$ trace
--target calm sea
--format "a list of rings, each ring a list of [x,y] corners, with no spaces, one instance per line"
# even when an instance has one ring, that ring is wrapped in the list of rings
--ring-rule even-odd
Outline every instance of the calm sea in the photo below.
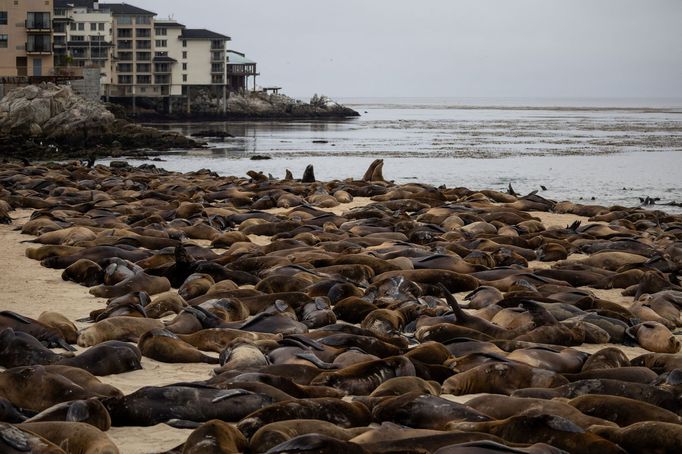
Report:
[[[185,150],[162,157],[166,161],[156,164],[169,170],[186,171],[209,168],[221,174],[242,176],[251,169],[281,177],[288,168],[299,178],[307,164],[313,164],[318,180],[360,178],[373,158],[385,158],[384,176],[397,182],[420,181],[437,185],[464,186],[473,189],[491,188],[503,191],[510,182],[519,194],[536,190],[547,198],[613,205],[637,206],[644,197],[660,198],[662,202],[682,202],[682,100],[646,99],[559,99],[555,100],[511,99],[365,99],[340,99],[363,115],[359,118],[345,121],[237,122],[189,123],[161,126],[188,134],[207,129],[229,132],[234,138],[211,139],[210,148],[203,150]],[[271,156],[271,161],[250,161],[250,157],[257,154]]]

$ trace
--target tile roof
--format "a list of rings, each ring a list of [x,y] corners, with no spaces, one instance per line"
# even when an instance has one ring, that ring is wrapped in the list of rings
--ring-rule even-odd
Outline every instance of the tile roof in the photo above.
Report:
[[[184,29],[179,39],[200,39],[231,40],[231,38],[227,36],[205,29]]]
[[[142,9],[135,6],[124,3],[99,3],[99,10],[109,10],[112,14],[117,15],[156,15],[157,13]]]

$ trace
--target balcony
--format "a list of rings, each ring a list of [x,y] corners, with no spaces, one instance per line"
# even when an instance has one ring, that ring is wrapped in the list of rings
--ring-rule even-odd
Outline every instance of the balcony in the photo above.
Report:
[[[47,33],[51,32],[52,28],[51,21],[47,20],[48,21],[32,19],[25,20],[25,26],[28,33]]]
[[[30,55],[52,55],[52,47],[50,43],[44,44],[46,43],[26,43],[26,53]]]

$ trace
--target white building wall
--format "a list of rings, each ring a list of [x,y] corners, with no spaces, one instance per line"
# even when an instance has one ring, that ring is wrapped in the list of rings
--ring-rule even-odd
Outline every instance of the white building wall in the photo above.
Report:
[[[210,40],[186,40],[187,46],[182,48],[186,52],[186,58],[180,59],[181,63],[187,63],[187,70],[183,70],[182,74],[187,76],[187,80],[182,82],[186,85],[211,85],[211,44]]]

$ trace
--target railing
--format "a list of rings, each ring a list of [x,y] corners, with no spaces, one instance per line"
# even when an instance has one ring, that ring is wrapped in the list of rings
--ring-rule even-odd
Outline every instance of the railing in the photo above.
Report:
[[[28,32],[35,31],[49,31],[52,29],[52,25],[50,21],[37,20],[33,19],[29,19],[25,21],[25,26]]]
[[[26,52],[29,54],[52,54],[52,48],[51,44],[35,43],[26,43]]]

